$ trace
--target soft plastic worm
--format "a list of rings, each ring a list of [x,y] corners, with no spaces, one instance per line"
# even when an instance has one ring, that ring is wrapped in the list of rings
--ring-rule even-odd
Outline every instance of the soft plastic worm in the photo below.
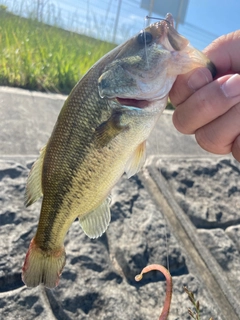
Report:
[[[166,294],[163,309],[161,314],[159,318],[159,320],[166,320],[168,316],[171,302],[172,294],[172,278],[169,272],[166,268],[161,265],[154,264],[152,265],[146,266],[141,272],[138,276],[137,274],[135,278],[136,281],[140,281],[142,278],[143,274],[148,272],[150,271],[157,270],[159,271],[165,276],[166,280]]]

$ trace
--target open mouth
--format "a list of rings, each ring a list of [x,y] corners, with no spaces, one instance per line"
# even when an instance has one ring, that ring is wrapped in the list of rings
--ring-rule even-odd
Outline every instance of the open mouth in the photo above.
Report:
[[[122,105],[136,107],[136,108],[140,108],[142,109],[147,107],[149,103],[147,100],[140,100],[134,99],[120,98],[116,97],[117,101]]]

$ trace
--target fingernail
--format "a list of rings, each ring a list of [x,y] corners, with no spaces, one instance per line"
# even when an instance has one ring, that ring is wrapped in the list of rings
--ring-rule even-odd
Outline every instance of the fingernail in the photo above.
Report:
[[[200,69],[196,69],[190,77],[188,81],[188,84],[190,88],[194,90],[194,91],[199,89],[210,82],[211,80],[212,82],[212,77],[211,73],[208,69],[204,68],[198,68]]]
[[[238,74],[234,74],[225,82],[221,85],[221,88],[224,94],[227,98],[231,98],[240,95],[240,75]]]

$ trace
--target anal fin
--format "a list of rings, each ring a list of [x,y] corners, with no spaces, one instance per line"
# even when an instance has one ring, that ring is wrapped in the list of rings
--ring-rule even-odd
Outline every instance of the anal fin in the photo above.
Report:
[[[146,158],[146,141],[143,141],[136,149],[133,154],[129,159],[126,165],[125,170],[126,173],[128,178],[129,178],[138,172],[141,168],[145,162]]]
[[[111,199],[111,197],[107,197],[101,204],[101,205],[89,213],[82,217],[79,217],[79,221],[82,228],[86,235],[91,238],[96,238],[101,236],[106,230],[110,222],[111,218],[110,207],[109,207]]]
[[[46,146],[45,146],[41,149],[39,158],[36,160],[31,169],[28,177],[27,182],[25,193],[25,206],[29,206],[36,201],[42,196],[42,168],[46,150]]]

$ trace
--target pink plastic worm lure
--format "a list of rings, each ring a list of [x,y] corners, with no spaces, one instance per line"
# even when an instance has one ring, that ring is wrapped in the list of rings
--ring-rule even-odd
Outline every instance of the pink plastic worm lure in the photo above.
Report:
[[[171,302],[172,294],[172,278],[168,270],[164,267],[161,265],[153,264],[143,268],[143,269],[139,275],[136,275],[135,279],[136,281],[140,281],[142,278],[143,274],[148,272],[150,271],[157,270],[159,271],[165,276],[166,280],[166,294],[163,309],[161,314],[160,315],[159,320],[166,320],[168,316]]]

